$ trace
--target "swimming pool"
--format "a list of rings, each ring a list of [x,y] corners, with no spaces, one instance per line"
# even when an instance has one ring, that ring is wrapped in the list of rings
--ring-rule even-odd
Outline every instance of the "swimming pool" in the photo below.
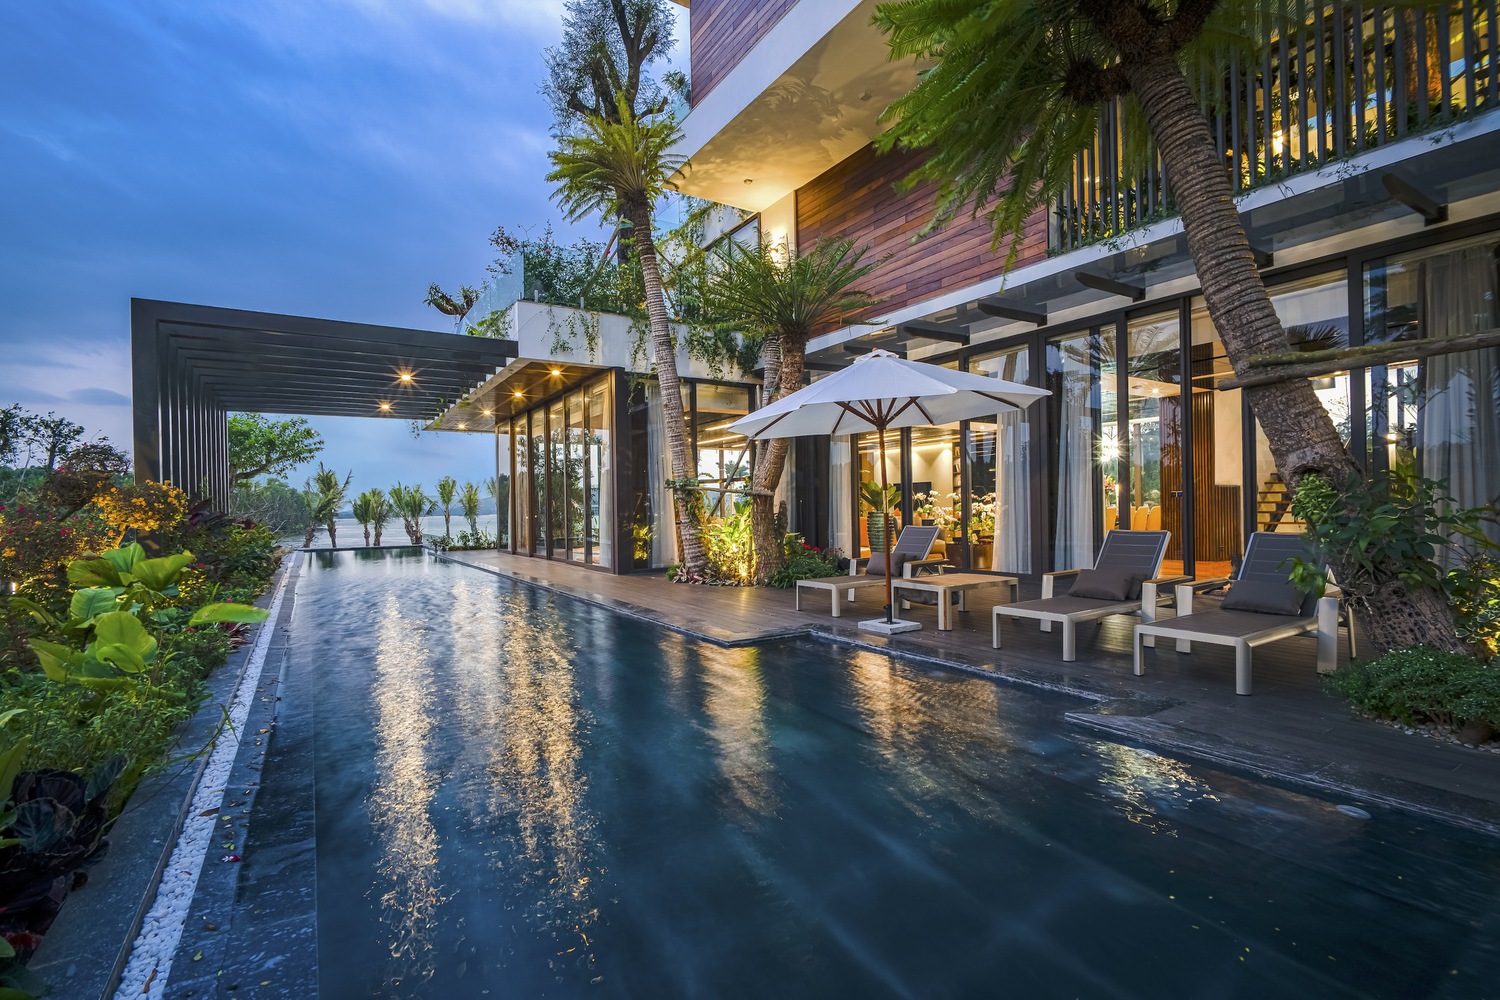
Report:
[[[1089,736],[1061,719],[1078,700],[809,640],[736,650],[717,647],[418,553],[315,553],[298,579],[288,661],[311,705],[294,724],[315,726],[318,953],[322,997],[666,997],[1479,996],[1494,984],[1500,855],[1492,841],[1382,810],[1363,820],[1327,801]]]

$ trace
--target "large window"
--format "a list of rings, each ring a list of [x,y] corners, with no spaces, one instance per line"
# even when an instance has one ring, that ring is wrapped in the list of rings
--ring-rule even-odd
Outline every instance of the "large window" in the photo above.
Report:
[[[1046,346],[1049,423],[1050,427],[1049,458],[1048,537],[1051,542],[1055,569],[1091,566],[1102,537],[1104,498],[1117,511],[1120,492],[1118,473],[1122,446],[1118,435],[1114,386],[1114,327],[1104,332],[1096,329],[1049,339]]]
[[[1449,494],[1462,506],[1493,505],[1500,501],[1500,349],[1491,349],[1430,356],[1423,361],[1370,369],[1367,378],[1369,414],[1368,457],[1372,470],[1388,469],[1398,464],[1412,465],[1424,477],[1445,482]],[[1500,278],[1497,274],[1500,238],[1490,236],[1394,257],[1367,268],[1365,278],[1366,338],[1370,343],[1455,337],[1500,326]]]

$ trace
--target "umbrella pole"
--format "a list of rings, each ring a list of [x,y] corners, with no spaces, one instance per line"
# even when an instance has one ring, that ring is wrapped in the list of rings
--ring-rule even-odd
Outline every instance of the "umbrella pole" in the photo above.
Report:
[[[894,596],[892,586],[892,577],[890,561],[889,514],[888,509],[884,509],[880,511],[883,520],[882,531],[885,576],[886,614],[886,624],[894,624]],[[888,489],[885,456],[885,424],[877,426],[879,463],[881,476],[881,495],[882,503],[886,503]]]

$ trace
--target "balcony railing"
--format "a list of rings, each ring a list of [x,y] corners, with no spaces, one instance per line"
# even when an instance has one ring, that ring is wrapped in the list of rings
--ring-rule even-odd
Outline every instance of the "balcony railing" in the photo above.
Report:
[[[1500,49],[1500,20],[1496,16],[1496,0],[1464,0],[1443,4],[1389,6],[1357,0],[1287,0],[1291,23],[1303,28],[1279,36],[1267,20],[1264,37],[1273,39],[1254,56],[1230,55],[1215,87],[1206,71],[1197,81],[1219,152],[1237,193],[1422,132],[1446,127],[1459,119],[1500,105],[1495,59]],[[1105,105],[1093,147],[1077,155],[1072,181],[1054,206],[1050,244],[1058,253],[1094,243],[1173,213],[1170,191],[1155,154],[1138,155],[1126,145],[1143,131],[1138,121],[1126,123],[1123,100]]]

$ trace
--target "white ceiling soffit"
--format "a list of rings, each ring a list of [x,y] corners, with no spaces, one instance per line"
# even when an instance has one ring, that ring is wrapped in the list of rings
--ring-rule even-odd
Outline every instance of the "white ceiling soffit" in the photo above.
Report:
[[[876,4],[871,0],[861,2],[801,0],[698,104],[683,121],[685,140],[681,150],[690,160],[677,177],[680,191],[754,212],[762,211],[865,146],[881,128],[877,118],[893,100],[911,90],[917,78],[916,62],[891,63],[884,37],[870,23]]]

